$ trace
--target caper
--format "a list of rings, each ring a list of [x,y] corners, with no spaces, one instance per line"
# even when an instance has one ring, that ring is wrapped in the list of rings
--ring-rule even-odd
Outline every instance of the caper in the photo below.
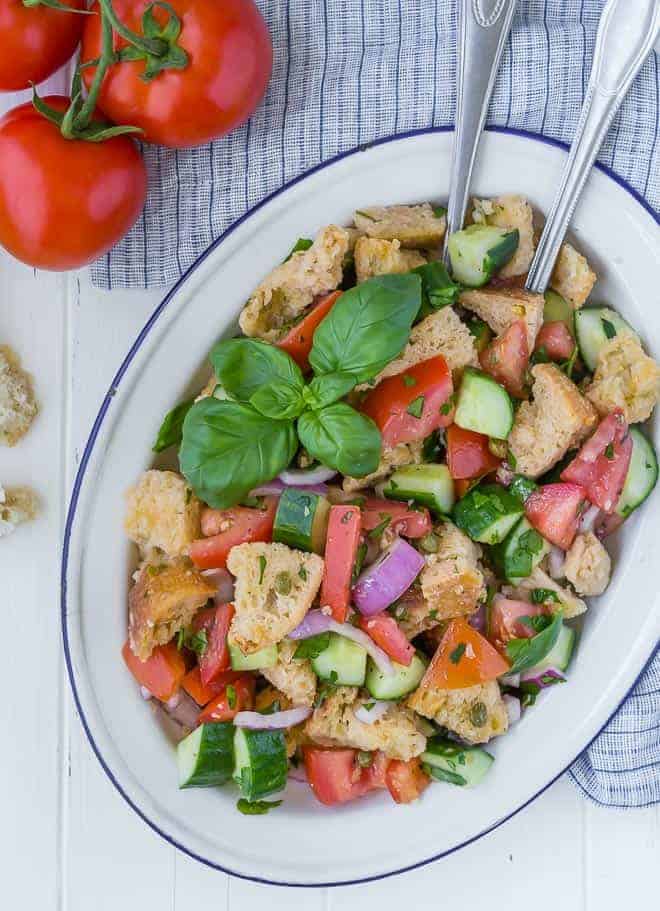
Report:
[[[290,594],[292,586],[291,579],[289,572],[284,571],[277,574],[275,578],[274,586],[277,593],[284,596]]]
[[[481,727],[486,723],[488,716],[487,708],[483,702],[479,701],[473,704],[470,711],[470,717],[472,724],[476,727]]]

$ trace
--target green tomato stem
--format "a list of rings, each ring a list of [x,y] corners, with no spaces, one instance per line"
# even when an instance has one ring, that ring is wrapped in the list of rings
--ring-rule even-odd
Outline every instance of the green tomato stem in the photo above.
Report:
[[[101,7],[102,29],[102,49],[101,54],[88,95],[74,121],[74,129],[78,131],[87,127],[91,120],[97,101],[102,82],[109,67],[114,61],[115,57],[113,47],[113,30],[110,18],[108,17],[102,3]]]
[[[114,11],[111,0],[97,0],[104,16],[110,21],[113,29],[134,47],[141,51],[145,54],[157,57],[162,57],[167,53],[168,47],[168,43],[162,39],[156,38],[147,38],[139,35],[123,24]]]

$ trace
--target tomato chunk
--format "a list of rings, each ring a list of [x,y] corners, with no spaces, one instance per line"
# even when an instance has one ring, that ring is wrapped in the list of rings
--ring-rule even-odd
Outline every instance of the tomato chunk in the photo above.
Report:
[[[489,610],[488,637],[498,650],[504,652],[507,642],[514,638],[530,638],[535,634],[533,628],[521,621],[521,617],[539,616],[548,613],[547,607],[543,604],[533,604],[528,602],[497,596],[493,601]]]
[[[193,542],[190,548],[190,557],[197,568],[202,569],[225,568],[228,555],[233,546],[248,542],[271,541],[273,524],[278,502],[278,497],[264,497],[264,509],[259,509],[237,506],[224,510],[204,509],[202,515],[202,530],[206,537]]]
[[[408,761],[396,760],[391,760],[388,766],[386,776],[387,786],[394,801],[400,804],[409,803],[417,799],[430,783],[430,777],[423,771],[419,758],[414,758]]]
[[[366,790],[383,789],[387,788],[386,774],[390,761],[388,757],[380,750],[372,754],[372,760],[370,765],[363,769],[361,777],[362,783],[366,785]]]
[[[426,508],[418,509],[410,509],[405,503],[372,497],[366,497],[361,513],[361,525],[364,532],[369,533],[383,524],[387,518],[389,523],[384,527],[390,528],[398,534],[413,539],[422,537],[431,531],[432,524],[429,512]]]
[[[132,651],[127,641],[122,648],[122,655],[127,666],[140,686],[145,687],[153,696],[162,701],[166,702],[177,692],[186,673],[186,667],[184,659],[174,643],[155,647],[150,657],[143,663]]]
[[[537,336],[535,344],[535,351],[543,350],[552,361],[562,362],[571,357],[575,347],[575,342],[566,324],[562,321],[554,321],[543,324]]]
[[[565,550],[570,547],[576,535],[579,522],[585,504],[586,490],[581,485],[572,483],[555,483],[540,486],[530,494],[525,503],[525,515],[532,526],[550,542]]]
[[[324,559],[324,573],[320,598],[321,605],[330,607],[334,619],[342,624],[346,618],[350,601],[350,587],[352,575],[360,540],[361,528],[361,518],[360,509],[356,506],[334,505],[330,510]]]
[[[385,612],[369,617],[361,616],[359,622],[360,628],[369,635],[372,640],[391,658],[396,662],[409,667],[415,652],[414,646],[410,643],[405,634],[394,618]]]
[[[588,500],[609,515],[615,511],[629,468],[633,445],[623,413],[618,409],[603,419],[592,436],[582,447],[575,458],[561,473],[562,480],[582,485],[586,490]]]
[[[229,653],[227,643],[227,634],[235,612],[233,604],[223,604],[211,608],[207,608],[199,612],[195,617],[192,624],[194,632],[206,631],[207,647],[198,658],[201,682],[205,685],[212,683],[222,671],[226,670],[230,667]]]
[[[453,390],[452,375],[444,358],[440,355],[408,368],[400,374],[385,378],[367,395],[360,407],[362,411],[374,420],[381,432],[384,446],[391,447],[401,443],[423,440],[435,429],[447,426],[453,420],[453,407],[450,400]]]
[[[529,351],[527,339],[527,328],[524,320],[517,320],[508,327],[505,332],[495,338],[491,343],[480,355],[479,360],[484,371],[488,373],[499,383],[504,386],[508,393],[517,398],[525,398],[525,376],[529,360]]]
[[[200,675],[200,670],[197,665],[185,675],[182,681],[181,686],[194,700],[199,706],[205,706],[222,692],[224,687],[228,683],[232,683],[242,676],[242,672],[229,670],[221,672],[212,682],[206,685],[202,683]]]
[[[304,372],[310,369],[308,358],[313,344],[313,334],[320,323],[329,312],[342,292],[334,291],[320,298],[310,311],[304,316],[302,320],[290,329],[284,337],[275,343],[277,347],[287,352]]]
[[[464,619],[455,619],[449,623],[430,664],[420,684],[420,688],[459,689],[492,681],[509,670],[509,664],[485,637],[478,632]]]
[[[306,774],[313,792],[319,801],[329,806],[346,802],[362,796],[371,790],[386,787],[385,779],[389,760],[381,753],[375,753],[369,766],[362,768],[357,761],[357,751],[352,749],[329,749],[305,746],[303,752]]]
[[[231,683],[226,683],[223,687],[222,692],[209,703],[200,714],[199,723],[231,721],[239,711],[252,710],[254,706],[255,680],[252,675],[242,675]]]
[[[499,467],[500,461],[489,449],[487,436],[473,431],[464,429],[453,423],[446,431],[447,459],[450,474],[453,479],[474,479],[490,473]]]

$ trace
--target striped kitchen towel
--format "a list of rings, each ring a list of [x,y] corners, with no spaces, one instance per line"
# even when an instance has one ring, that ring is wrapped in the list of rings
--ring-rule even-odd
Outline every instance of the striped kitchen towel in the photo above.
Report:
[[[194,150],[174,152],[157,147],[144,147],[150,183],[149,199],[142,218],[125,239],[92,268],[93,280],[98,286],[144,288],[168,284],[180,277],[215,238],[255,203],[311,167],[351,148],[386,136],[420,128],[451,124],[454,118],[457,0],[257,0],[270,28],[275,51],[274,73],[266,98],[250,122],[214,144]],[[488,123],[534,131],[569,143],[573,135],[588,78],[596,30],[604,0],[520,0],[491,105]],[[612,806],[642,806],[660,802],[660,654],[655,655],[622,708],[570,771],[571,778],[593,801]],[[613,125],[599,158],[625,180],[657,211],[660,207],[660,77],[657,55],[650,55]]]

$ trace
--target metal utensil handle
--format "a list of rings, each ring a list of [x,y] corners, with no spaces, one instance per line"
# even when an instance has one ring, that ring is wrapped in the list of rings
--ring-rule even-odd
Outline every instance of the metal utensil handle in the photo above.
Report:
[[[609,0],[603,12],[598,29],[591,74],[576,134],[570,150],[558,192],[546,223],[527,277],[526,288],[531,291],[541,293],[547,288],[560,247],[591,168],[613,119],[629,89],[634,78],[660,35],[660,3],[656,0]]]
[[[502,53],[516,5],[516,0],[461,0],[459,11],[456,128],[450,179],[450,192],[445,243],[450,234],[462,228],[467,205],[470,182],[478,146]]]

